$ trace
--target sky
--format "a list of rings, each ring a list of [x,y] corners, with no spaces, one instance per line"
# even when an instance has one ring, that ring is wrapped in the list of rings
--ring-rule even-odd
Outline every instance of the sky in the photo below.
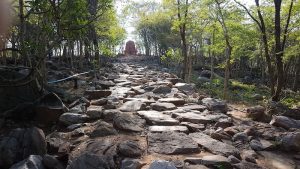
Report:
[[[161,0],[117,0],[116,5],[116,7],[118,15],[122,15],[122,11],[130,1],[139,2],[156,2],[160,3],[163,1]],[[127,33],[127,36],[126,41],[131,40],[137,41],[136,40],[137,38],[134,32],[135,32],[135,28],[132,24],[131,26],[130,18],[129,20],[125,21],[125,23],[123,23]],[[252,5],[253,5],[255,1],[253,0],[240,0],[238,1],[247,5],[247,6]]]

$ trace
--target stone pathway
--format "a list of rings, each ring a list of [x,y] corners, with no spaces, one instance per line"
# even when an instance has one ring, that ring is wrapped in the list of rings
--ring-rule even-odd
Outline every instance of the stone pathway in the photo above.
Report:
[[[196,91],[195,85],[185,83],[175,75],[156,65],[144,65],[142,61],[136,62],[136,58],[122,58],[119,63],[114,63],[113,67],[100,69],[99,78],[86,81],[85,86],[79,86],[85,89],[84,98],[80,99],[59,117],[61,127],[46,136],[44,142],[47,146],[47,154],[38,152],[38,156],[32,156],[12,167],[26,166],[32,163],[39,169],[44,165],[54,169],[66,168],[71,169],[96,169],[100,168],[145,169],[171,169],[240,168],[248,168],[255,169],[263,168],[286,169],[300,167],[300,134],[299,130],[290,131],[267,124],[234,117],[230,112],[230,108],[224,101],[211,98],[201,99]],[[6,158],[7,152],[14,153],[22,150],[12,151],[13,143],[10,148],[5,146],[5,141],[15,137],[12,133],[10,137],[0,140],[0,168],[19,162],[14,156]],[[26,137],[23,144],[21,140],[15,143],[19,148],[26,143]],[[36,136],[32,135],[28,140],[35,140]],[[272,132],[277,134],[269,137]],[[30,130],[18,132],[29,132]]]

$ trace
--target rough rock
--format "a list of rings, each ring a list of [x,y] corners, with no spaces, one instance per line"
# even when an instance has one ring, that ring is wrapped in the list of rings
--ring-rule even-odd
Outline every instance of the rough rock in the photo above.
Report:
[[[101,106],[106,105],[108,100],[106,98],[102,98],[102,99],[93,100],[89,103],[92,105],[97,106]]]
[[[242,132],[235,134],[232,138],[233,141],[242,141],[240,142],[244,143],[248,142],[248,135],[246,133]]]
[[[126,159],[122,160],[121,169],[140,169],[143,165],[138,159],[124,158]]]
[[[101,121],[97,121],[93,126],[94,127],[93,131],[90,133],[90,137],[93,138],[98,137],[102,137],[112,135],[116,135],[118,133],[113,127],[113,125],[100,120]]]
[[[62,163],[53,156],[49,155],[45,155],[43,158],[42,162],[44,166],[48,169],[65,169],[65,168]]]
[[[218,112],[222,113],[226,113],[228,111],[228,107],[227,104],[223,101],[218,99],[210,98],[204,98],[203,100],[202,98],[202,102],[209,110]]]
[[[156,160],[154,161],[150,164],[150,165],[148,169],[177,169],[173,163],[163,160]]]
[[[194,84],[182,83],[176,83],[175,86],[177,88],[181,91],[185,93],[186,94],[191,94],[195,92],[195,86]]]
[[[65,113],[61,115],[59,119],[61,123],[68,126],[69,125],[81,123],[83,123],[89,120],[89,116],[83,114],[69,113]]]
[[[163,114],[162,112],[154,111],[138,111],[137,113],[146,120],[148,124],[153,125],[178,125],[179,123],[179,121],[175,119],[171,118],[171,116],[169,115]]]
[[[288,133],[280,137],[280,146],[283,150],[288,151],[298,151],[299,153],[300,149],[300,132],[292,132]]]
[[[188,105],[181,107],[181,109],[189,111],[190,110],[194,110],[201,111],[201,112],[207,109],[207,107],[203,105],[193,104],[189,105]]]
[[[171,88],[169,86],[165,85],[161,85],[157,87],[152,91],[152,92],[156,94],[166,94],[171,92]]]
[[[185,100],[180,98],[163,98],[158,100],[159,102],[163,102],[172,103],[177,106],[181,106],[185,104]]]
[[[193,132],[197,132],[205,130],[205,125],[203,124],[198,124],[187,122],[181,122],[180,124],[187,127],[189,130],[189,131]]]
[[[100,85],[102,89],[109,89],[111,87],[115,86],[115,83],[111,81],[99,81],[95,84],[99,84]]]
[[[186,126],[150,126],[149,129],[150,132],[165,132],[170,131],[179,132],[188,133],[189,130],[188,129]]]
[[[107,161],[106,157],[104,156],[100,156],[90,153],[85,153],[73,160],[67,167],[67,169],[100,169],[98,168],[105,169],[111,169],[111,167]]]
[[[275,148],[275,145],[269,141],[262,139],[254,139],[250,141],[250,146],[253,150],[258,151],[267,150],[271,150]]]
[[[124,142],[123,142],[119,144],[118,149],[119,154],[120,154],[126,157],[139,157],[141,156],[143,152],[142,149],[138,143],[138,142],[133,141],[129,140]]]
[[[87,113],[86,113],[90,118],[95,119],[100,119],[102,116],[103,112],[103,108],[100,106],[91,106],[87,108]]]
[[[108,90],[86,90],[84,94],[85,95],[86,95],[88,99],[92,100],[99,99],[106,97],[112,94],[112,92]]]
[[[136,115],[129,113],[124,113],[116,115],[113,121],[113,123],[114,127],[118,129],[127,131],[140,132],[144,130],[144,127],[146,123],[146,121],[140,117]]]
[[[222,166],[227,169],[233,168],[232,167],[230,161],[226,157],[219,155],[208,155],[210,156],[205,156],[201,158],[195,157],[188,157],[183,161],[193,164],[204,164],[202,165],[213,167]]]
[[[0,168],[6,168],[17,162],[22,160],[26,158],[30,155],[33,154],[40,155],[44,155],[46,152],[46,144],[44,132],[40,129],[34,127],[32,128],[20,129],[20,128],[12,130],[7,136],[0,139]]]
[[[110,122],[113,121],[113,120],[117,115],[122,113],[120,110],[116,109],[106,109],[108,110],[104,110],[103,113],[103,120],[106,121]]]
[[[264,116],[265,108],[262,106],[253,106],[255,107],[251,107],[247,108],[247,116],[252,119],[255,120],[262,120],[263,116]]]
[[[219,141],[214,139],[209,136],[205,134],[201,133],[197,132],[199,133],[193,133],[189,134],[190,137],[200,145],[202,146],[209,151],[215,154],[218,154],[226,156],[232,155],[237,156],[239,151],[233,146]]]
[[[28,158],[13,165],[10,169],[45,169],[45,168],[42,162],[42,157],[39,155],[30,155]]]
[[[270,123],[271,125],[284,128],[286,129],[295,128],[300,129],[300,120],[296,120],[283,116],[273,116],[273,117]]]
[[[255,151],[251,150],[243,150],[241,153],[241,155],[242,159],[248,162],[256,163],[256,158],[257,160],[258,156]]]
[[[163,103],[157,102],[159,103],[153,103],[150,105],[153,110],[159,111],[172,110],[176,109],[176,106],[172,103]]]
[[[228,121],[226,122],[231,122],[231,118],[226,115],[221,113],[209,112],[208,111],[204,112],[201,113],[196,111],[191,111],[193,112],[181,113],[173,113],[172,116],[174,118],[176,118],[180,120],[181,121],[195,123],[207,124],[210,123],[215,123],[219,121],[224,121],[222,122]]]
[[[148,151],[163,154],[185,154],[189,153],[198,152],[199,150],[197,143],[193,141],[190,137],[183,133],[171,132],[163,132],[161,133],[148,133]]]
[[[237,169],[267,169],[262,167],[261,167],[254,163],[247,162],[245,161],[240,162],[242,163],[234,164],[235,169],[236,168]]]
[[[239,159],[232,155],[231,154],[228,158],[229,162],[232,164],[237,164],[241,162]]]
[[[124,112],[133,112],[141,110],[145,108],[145,104],[142,102],[138,100],[132,100],[134,101],[129,101],[124,103],[121,107],[120,110]]]

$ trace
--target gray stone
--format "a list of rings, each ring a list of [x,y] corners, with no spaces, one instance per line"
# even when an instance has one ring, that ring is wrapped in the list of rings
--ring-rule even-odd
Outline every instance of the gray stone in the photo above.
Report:
[[[235,168],[240,169],[267,169],[262,167],[261,167],[254,163],[246,162],[247,161],[242,161],[242,162],[235,164],[234,165]]]
[[[108,110],[104,110],[103,113],[103,120],[105,121],[109,121],[109,122],[113,121],[113,120],[117,115],[122,113],[120,110],[116,109],[106,109]]]
[[[202,102],[209,110],[218,112],[222,113],[226,113],[228,111],[228,107],[226,103],[224,101],[217,99],[209,98],[205,98],[201,100],[203,101]]]
[[[207,124],[210,123],[215,123],[219,121],[231,121],[230,117],[227,116],[227,115],[220,113],[211,112],[207,111],[201,113],[196,111],[191,111],[193,112],[181,113],[174,113],[173,112],[172,117],[179,119],[181,121],[195,123]]]
[[[270,124],[277,127],[281,127],[286,129],[295,128],[300,129],[300,120],[296,120],[283,116],[273,116],[272,120],[271,120]]]
[[[194,110],[201,111],[201,112],[207,109],[207,107],[203,105],[193,104],[192,105],[188,105],[181,107],[181,109],[186,110]]]
[[[84,94],[85,95],[86,95],[88,99],[92,100],[99,99],[106,97],[112,94],[112,92],[108,90],[86,90]]]
[[[141,156],[143,152],[142,149],[138,143],[138,142],[128,140],[128,141],[123,142],[119,144],[118,149],[119,154],[120,154],[126,157],[139,157]]]
[[[241,162],[239,159],[232,155],[231,154],[228,158],[229,162],[232,164],[237,164]]]
[[[150,165],[148,169],[177,169],[173,163],[163,160],[156,160],[154,161],[150,164]]]
[[[144,130],[144,127],[146,123],[146,121],[140,117],[136,115],[129,113],[124,113],[116,115],[113,121],[113,124],[115,128],[126,131],[140,132]]]
[[[144,103],[138,100],[132,100],[134,101],[129,101],[124,103],[121,107],[120,110],[124,112],[133,112],[141,110],[145,108],[146,107]]]
[[[101,106],[106,105],[108,100],[106,98],[102,98],[102,99],[93,100],[89,103],[92,105],[97,106]]]
[[[98,81],[96,84],[100,85],[102,89],[109,89],[111,87],[115,86],[115,83],[111,81]]]
[[[166,94],[171,92],[171,88],[169,86],[165,85],[161,85],[157,87],[152,91],[152,92],[156,94]]]
[[[173,132],[164,132],[160,133],[148,133],[148,151],[163,154],[184,154],[198,152],[199,150],[197,143],[193,141],[190,137],[183,133]]]
[[[81,123],[77,124],[73,124],[67,127],[68,130],[71,131],[72,131],[83,126],[83,124]]]
[[[171,118],[171,116],[169,115],[163,114],[162,112],[154,111],[138,111],[137,113],[146,120],[148,124],[155,125],[178,125],[179,123],[179,121],[175,119]]]
[[[192,165],[186,164],[183,169],[210,169],[206,167],[207,166],[201,165]]]
[[[90,118],[95,119],[97,119],[102,118],[103,110],[101,106],[91,106],[87,108],[87,114]]]
[[[45,155],[43,158],[42,162],[46,168],[51,169],[65,169],[65,168],[60,161],[59,161],[53,156],[49,155]]]
[[[71,162],[67,167],[67,169],[111,169],[111,167],[109,163],[108,162],[107,158],[104,156],[99,156],[95,154],[89,153],[85,153],[76,158],[72,161]]]
[[[255,107],[251,107],[247,108],[247,115],[248,117],[253,119],[254,120],[262,120],[262,119],[264,115],[265,108],[262,106],[253,106]]]
[[[26,159],[17,163],[10,167],[10,169],[45,169],[45,167],[43,165],[42,161],[42,157],[39,155],[31,155]]]
[[[172,110],[176,109],[176,106],[172,103],[163,103],[157,102],[159,103],[153,103],[150,105],[153,110],[162,111],[168,110]]]
[[[180,124],[184,126],[188,126],[186,127],[190,130],[189,131],[193,132],[197,132],[205,130],[205,125],[203,124],[196,124],[188,122],[181,122]]]
[[[100,120],[101,121],[97,121],[94,125],[93,123],[93,128],[94,128],[90,135],[91,138],[100,137],[108,136],[111,135],[115,135],[119,133],[113,128],[113,125]]]
[[[180,98],[163,98],[158,100],[159,102],[163,102],[172,103],[177,106],[181,106],[185,104],[185,100]]]
[[[215,154],[218,154],[226,156],[233,155],[235,156],[239,154],[239,150],[237,149],[233,146],[219,141],[214,139],[209,136],[205,134],[201,133],[197,132],[199,133],[193,133],[189,134],[190,137],[200,145],[202,146],[209,151]]]
[[[256,151],[268,150],[272,150],[276,146],[269,141],[262,139],[254,139],[250,141],[250,145],[251,149],[255,150]]]
[[[255,151],[251,150],[243,150],[241,153],[241,155],[242,159],[249,162],[256,163],[256,158],[257,160],[258,156]]]
[[[181,91],[185,93],[186,94],[193,94],[195,91],[195,86],[194,84],[182,83],[176,83],[175,86],[177,88]]]
[[[197,157],[188,157],[183,161],[193,164],[202,164],[206,166],[217,167],[217,166],[221,166],[227,169],[233,168],[232,167],[230,162],[226,157],[219,155],[208,155],[210,156],[205,156],[201,158]]]
[[[7,136],[0,139],[0,168],[7,168],[9,167],[13,164],[22,160],[26,158],[30,155],[33,154],[40,155],[44,155],[46,152],[46,143],[45,136],[42,130],[35,127],[31,128],[21,129],[20,128],[12,130]]]
[[[232,138],[233,141],[240,141],[244,143],[246,143],[248,140],[248,135],[246,133],[242,132],[235,134]]]
[[[280,138],[280,146],[283,150],[288,151],[298,151],[299,153],[300,149],[300,132],[290,132],[292,133],[288,133],[284,135]]]
[[[123,160],[122,159],[121,169],[140,169],[143,165],[138,159],[134,159],[126,158]]]
[[[65,113],[61,115],[59,119],[61,123],[68,126],[69,125],[81,123],[87,122],[89,119],[89,117],[88,116],[83,114],[69,113]]]
[[[188,128],[185,126],[150,126],[149,129],[150,132],[163,132],[170,131],[181,132],[188,133]]]

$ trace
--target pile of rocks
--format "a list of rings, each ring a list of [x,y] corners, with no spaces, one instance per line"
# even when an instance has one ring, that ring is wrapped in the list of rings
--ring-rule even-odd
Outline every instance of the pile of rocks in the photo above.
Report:
[[[55,94],[46,95],[36,105],[35,114],[38,124],[50,125],[56,123],[54,128],[46,133],[46,137],[42,130],[35,127],[29,128],[15,129],[0,137],[0,168],[8,168],[19,169],[23,168],[38,169],[88,169],[109,168],[136,169],[144,168],[155,169],[179,169],[183,168],[190,169],[195,168],[199,169],[214,168],[280,168],[285,169],[299,167],[300,138],[299,121],[285,116],[274,116],[270,124],[246,119],[238,119],[230,114],[230,108],[225,101],[212,98],[202,98],[196,93],[195,85],[185,83],[179,78],[173,74],[159,71],[157,66],[148,67],[144,65],[134,64],[129,63],[116,63],[113,67],[100,69],[99,78],[85,84],[89,84],[81,98],[66,106]],[[257,107],[248,110],[248,114],[256,120],[260,120],[265,112],[262,107]],[[278,160],[274,164],[272,160]]]

